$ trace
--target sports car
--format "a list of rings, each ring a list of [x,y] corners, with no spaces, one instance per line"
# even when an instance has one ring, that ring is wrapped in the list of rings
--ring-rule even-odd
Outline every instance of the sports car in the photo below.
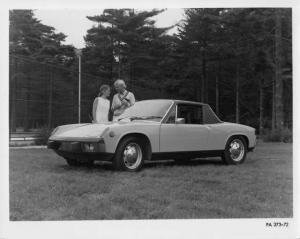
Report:
[[[87,165],[93,164],[94,160],[101,160],[112,161],[115,170],[137,171],[141,169],[145,161],[150,160],[165,159],[184,160],[202,157],[220,157],[225,164],[240,164],[244,162],[247,152],[252,151],[256,144],[256,138],[255,129],[251,127],[234,123],[224,122],[219,119],[208,104],[196,102],[177,100],[143,100],[136,103],[112,122],[102,123],[92,123],[72,124],[60,126],[54,129],[48,141],[48,148],[53,149],[56,153],[64,158],[68,164],[72,166]]]

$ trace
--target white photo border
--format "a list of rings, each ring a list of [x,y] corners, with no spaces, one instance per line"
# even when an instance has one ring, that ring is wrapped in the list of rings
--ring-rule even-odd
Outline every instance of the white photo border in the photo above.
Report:
[[[0,112],[2,112],[0,119],[0,196],[0,239],[27,238],[34,239],[73,238],[71,239],[88,238],[148,238],[232,238],[300,238],[300,233],[297,225],[300,225],[299,216],[299,185],[300,179],[299,162],[300,156],[299,131],[300,108],[297,104],[300,102],[299,69],[298,65],[299,57],[300,31],[299,27],[300,17],[300,2],[287,0],[277,1],[239,1],[235,0],[229,1],[198,1],[194,0],[178,1],[140,1],[136,0],[124,1],[111,0],[107,2],[94,0],[70,0],[66,1],[56,0],[39,1],[31,0],[12,0],[7,4],[0,3],[0,27],[1,31],[0,44],[1,49],[0,62]],[[293,127],[294,131],[293,150],[293,218],[236,219],[203,219],[181,220],[133,220],[73,221],[54,221],[20,222],[9,221],[9,151],[8,108],[9,90],[8,61],[9,57],[8,44],[8,9],[84,9],[109,8],[116,8],[130,7],[137,8],[177,8],[200,7],[293,7],[293,17]],[[267,228],[265,224],[269,222],[288,222],[290,227]]]

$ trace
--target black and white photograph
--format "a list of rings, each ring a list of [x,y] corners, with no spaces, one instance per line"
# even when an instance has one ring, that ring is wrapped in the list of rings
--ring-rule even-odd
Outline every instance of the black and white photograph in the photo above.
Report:
[[[294,74],[298,64],[295,51],[299,44],[294,40],[297,23],[294,19],[299,12],[299,6],[295,7],[290,2],[266,6],[254,5],[249,6],[221,4],[212,6],[186,7],[151,6],[138,4],[95,7],[86,5],[84,9],[71,4],[52,7],[7,7],[7,39],[3,43],[7,52],[5,88],[1,97],[6,108],[2,111],[7,120],[1,127],[6,130],[3,160],[7,160],[6,187],[6,218],[1,218],[0,238],[50,238],[50,233],[55,233],[51,238],[117,238],[121,237],[136,238],[199,238],[206,234],[206,238],[296,238],[300,236],[296,223],[300,220],[296,210],[299,173],[296,169],[298,157],[295,133],[295,110],[297,106]],[[248,223],[247,234],[238,223]],[[58,224],[62,231],[54,230]],[[94,235],[87,227],[97,231]]]

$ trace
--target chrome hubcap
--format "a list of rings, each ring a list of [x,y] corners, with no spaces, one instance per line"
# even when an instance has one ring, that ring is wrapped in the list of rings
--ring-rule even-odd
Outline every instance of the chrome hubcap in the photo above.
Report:
[[[127,168],[132,169],[136,169],[140,164],[142,160],[142,152],[141,148],[138,144],[134,143],[129,143],[125,148],[123,152],[123,160]]]
[[[230,151],[230,156],[232,159],[233,160],[237,162],[241,160],[242,160],[243,157],[245,152],[245,148],[243,142],[239,139],[234,139],[230,144],[229,153]]]

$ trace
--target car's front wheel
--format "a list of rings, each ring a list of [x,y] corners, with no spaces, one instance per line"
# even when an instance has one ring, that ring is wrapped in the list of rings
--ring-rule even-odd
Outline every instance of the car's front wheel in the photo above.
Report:
[[[235,136],[234,136],[230,138],[227,143],[224,151],[222,157],[222,159],[225,164],[232,165],[239,164],[243,163],[246,157],[247,151],[247,146],[245,141],[243,137]]]
[[[115,169],[118,170],[133,171],[137,171],[141,169],[143,165],[145,156],[146,155],[145,146],[139,138],[137,137],[131,136],[133,137],[128,137],[122,140],[118,146],[113,160],[113,164]]]

